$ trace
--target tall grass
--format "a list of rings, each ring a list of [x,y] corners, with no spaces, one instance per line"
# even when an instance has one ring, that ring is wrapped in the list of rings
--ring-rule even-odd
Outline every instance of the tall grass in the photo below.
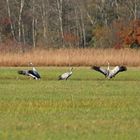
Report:
[[[117,65],[137,66],[140,66],[140,50],[126,49],[114,50],[116,49],[95,49],[91,48],[81,49],[70,48],[68,49],[35,49],[28,52],[22,53],[9,53],[11,52],[0,53],[0,66],[25,66],[31,61],[34,65],[39,66],[72,66],[70,65],[77,66],[81,66],[100,65],[106,65],[108,60],[112,66]]]

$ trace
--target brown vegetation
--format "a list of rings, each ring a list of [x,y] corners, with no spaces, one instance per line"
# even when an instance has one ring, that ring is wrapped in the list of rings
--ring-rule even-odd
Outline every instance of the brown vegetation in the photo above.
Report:
[[[77,49],[71,48],[69,49],[35,49],[28,52],[23,53],[3,52],[0,53],[0,66],[28,66],[28,63],[31,62],[36,66],[84,66],[99,65],[103,65],[103,66],[107,65],[107,61],[109,61],[112,66],[118,65],[135,66],[140,66],[140,50],[130,49],[118,49],[120,50],[112,49],[89,49],[91,48],[83,49]]]

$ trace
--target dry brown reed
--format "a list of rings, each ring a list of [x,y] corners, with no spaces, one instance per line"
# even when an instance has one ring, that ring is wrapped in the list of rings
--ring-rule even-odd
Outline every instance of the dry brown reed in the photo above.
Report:
[[[122,49],[118,50],[112,49],[95,49],[91,48],[81,49],[70,48],[68,49],[35,49],[25,53],[15,53],[11,52],[7,53],[7,52],[0,53],[0,66],[27,66],[29,62],[31,62],[36,66],[83,66],[100,65],[104,66],[107,65],[107,61],[109,61],[112,66],[118,65],[135,66],[140,66],[140,50],[130,49]]]

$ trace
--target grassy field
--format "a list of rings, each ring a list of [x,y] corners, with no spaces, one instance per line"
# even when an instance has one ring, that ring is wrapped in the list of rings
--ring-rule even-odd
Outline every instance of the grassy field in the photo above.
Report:
[[[24,68],[6,67],[1,67],[0,70],[0,139],[3,140],[139,140],[140,138],[140,68],[128,68],[128,71],[117,75],[115,79],[108,80],[104,79],[104,76],[99,73],[93,71],[88,67],[75,67],[72,77],[67,81],[58,81],[57,79],[58,75],[66,71],[66,67],[37,67],[42,77],[42,80],[34,80],[17,74],[17,70]]]

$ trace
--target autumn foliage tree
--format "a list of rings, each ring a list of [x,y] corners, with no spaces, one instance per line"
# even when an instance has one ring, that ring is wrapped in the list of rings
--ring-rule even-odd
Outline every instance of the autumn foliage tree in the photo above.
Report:
[[[127,24],[127,25],[121,22],[119,23],[117,23],[113,24],[117,27],[118,31],[116,33],[116,37],[119,39],[116,41],[115,48],[121,47],[120,48],[124,47],[133,48],[139,48],[140,46],[140,20],[133,20],[128,23],[130,24]]]
[[[120,46],[118,48],[129,46],[133,46],[133,44],[139,44],[140,41],[139,36],[139,23],[138,19],[140,18],[140,0],[77,0],[15,0],[2,0],[0,3],[0,44],[6,41],[7,42],[10,40],[19,44],[23,46],[22,48],[24,52],[25,47],[30,48],[35,48],[39,46],[56,48],[65,47],[88,47],[105,48],[109,47]]]

